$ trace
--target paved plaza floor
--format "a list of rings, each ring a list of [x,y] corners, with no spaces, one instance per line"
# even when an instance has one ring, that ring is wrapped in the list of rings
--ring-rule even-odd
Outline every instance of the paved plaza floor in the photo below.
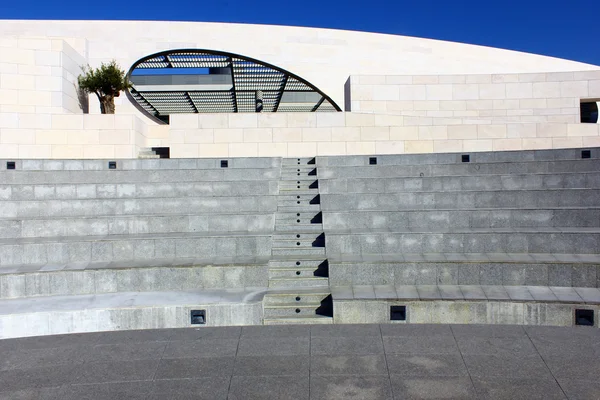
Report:
[[[600,399],[600,329],[583,327],[572,328],[458,325],[395,325],[336,325],[262,326],[110,332],[0,340],[0,399],[206,399],[210,400],[327,399],[360,400],[399,399]]]

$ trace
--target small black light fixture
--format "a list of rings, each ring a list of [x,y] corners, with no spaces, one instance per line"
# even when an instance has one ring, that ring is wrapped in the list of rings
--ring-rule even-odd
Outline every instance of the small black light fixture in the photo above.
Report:
[[[582,150],[581,153],[581,158],[584,159],[590,159],[591,157],[591,150]]]
[[[377,157],[369,157],[369,165],[377,165]]]
[[[117,169],[117,165],[116,161],[109,161],[108,164],[108,168],[111,169]]]
[[[582,326],[594,326],[594,310],[586,309],[576,309],[575,312],[575,325]]]
[[[15,161],[7,161],[6,166],[7,169],[10,170],[14,170],[16,169],[16,165]]]
[[[461,161],[464,163],[469,163],[470,161],[470,155],[468,154],[465,154],[461,155]]]
[[[191,324],[194,325],[202,325],[206,324],[206,310],[191,310],[190,314],[191,316]]]
[[[228,168],[228,160],[221,160],[220,163],[220,167],[223,168]]]
[[[401,305],[399,306],[390,306],[390,320],[395,321],[406,321],[406,307],[405,305]]]

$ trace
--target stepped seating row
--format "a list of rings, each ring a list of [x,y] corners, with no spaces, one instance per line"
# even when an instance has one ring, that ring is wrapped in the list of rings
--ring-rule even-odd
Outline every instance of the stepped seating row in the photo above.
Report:
[[[133,263],[137,260],[175,259],[184,264],[187,258],[203,259],[206,264],[223,255],[237,261],[241,257],[263,257],[271,254],[274,215],[278,205],[277,199],[281,160],[272,158],[228,160],[226,167],[218,160],[118,160],[115,170],[109,170],[107,161],[55,160],[18,160],[15,170],[0,171],[0,267],[7,268],[21,264],[35,266],[47,264],[52,266],[82,263]]]
[[[415,165],[448,164],[463,163],[463,155],[468,155],[470,162],[482,163],[503,162],[542,161],[567,160],[572,160],[579,159],[585,156],[594,159],[600,158],[599,148],[592,148],[578,149],[574,149],[546,150],[503,151],[485,152],[461,153],[410,154],[394,155],[380,155],[376,156],[377,165]],[[367,166],[371,165],[370,156],[355,156],[319,157],[319,166],[324,168],[328,167],[343,166]]]
[[[482,153],[472,154],[469,163],[463,163],[460,154],[428,156],[378,156],[376,165],[369,165],[367,157],[318,158],[320,195],[331,285],[392,284],[401,285],[414,284],[551,286],[600,288],[600,181],[598,151],[592,148],[590,159],[581,159],[580,150],[560,150],[541,152]]]
[[[237,169],[221,168],[223,169],[205,170],[162,169],[158,170],[135,170],[125,171],[115,170],[69,171],[34,171],[4,170],[0,172],[0,181],[9,184],[82,184],[89,183],[98,184],[151,182],[155,183],[174,182],[214,182],[251,180],[268,180],[279,179],[279,170],[274,168],[264,169]]]
[[[492,175],[484,176],[471,175],[467,176],[404,177],[390,178],[340,178],[332,180],[326,179],[319,179],[320,192],[325,194],[334,193],[385,193],[435,191],[466,191],[489,190],[520,190],[600,188],[600,174],[594,172],[588,173],[583,172],[579,173],[527,174]]]
[[[193,170],[197,169],[202,170],[223,169],[222,161],[227,161],[227,168],[238,169],[259,169],[272,168],[279,169],[281,165],[281,158],[257,157],[252,158],[212,159],[211,158],[189,159],[122,159],[114,161],[116,169],[121,170],[151,170],[172,169]],[[15,163],[15,170],[34,171],[86,171],[103,170],[108,169],[110,160],[56,160],[0,160],[1,165],[5,165],[9,161]]]
[[[170,182],[114,183],[98,184],[94,183],[76,184],[22,184],[0,185],[0,201],[90,199],[116,199],[167,198],[211,196],[217,197],[224,196],[246,195],[250,193],[257,195],[276,195],[278,191],[277,181],[265,180],[258,181],[198,182]]]
[[[591,208],[558,208],[498,209],[446,210],[368,211],[336,211],[328,212],[324,222],[325,229],[331,232],[366,229],[375,230],[410,230],[429,229],[435,231],[451,230],[457,228],[539,228],[594,227],[600,227],[600,207]]]
[[[596,172],[600,170],[600,163],[595,159],[578,160],[541,161],[519,162],[470,163],[449,164],[381,165],[334,167],[319,167],[319,179],[360,178],[412,177],[486,175],[529,174],[574,173]]]

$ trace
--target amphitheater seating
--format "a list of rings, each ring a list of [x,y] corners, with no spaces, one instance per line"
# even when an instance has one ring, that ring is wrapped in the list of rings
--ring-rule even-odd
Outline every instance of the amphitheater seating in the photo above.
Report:
[[[363,157],[341,157],[318,159],[320,194],[332,292],[336,312],[337,322],[371,322],[389,317],[389,304],[411,304],[413,312],[412,322],[439,321],[439,313],[456,316],[456,310],[449,312],[446,306],[437,304],[434,310],[414,312],[421,305],[430,302],[449,300],[465,305],[467,300],[516,301],[522,306],[528,302],[567,302],[592,305],[598,302],[600,282],[600,166],[595,149],[591,159],[582,159],[581,150],[541,151]],[[462,315],[469,322],[483,322],[476,317],[491,313],[485,310]],[[566,288],[572,291],[565,297],[537,296],[538,292],[556,293]],[[503,323],[528,323],[513,316]],[[480,296],[466,297],[463,293],[473,293],[478,287]],[[585,299],[575,293],[590,288]],[[434,295],[420,297],[421,290]],[[486,293],[504,293],[500,298]],[[513,299],[508,293],[520,293]]]
[[[205,309],[209,325],[252,324],[390,322],[390,306],[406,307],[405,322],[438,322],[573,325],[576,308],[598,311],[600,305],[600,165],[597,149],[591,149],[591,158],[582,158],[581,149],[564,150],[423,155],[327,157],[288,159],[263,158],[220,160],[118,160],[113,170],[107,160],[18,160],[15,170],[0,170],[0,337],[101,330],[190,326],[190,310]]]

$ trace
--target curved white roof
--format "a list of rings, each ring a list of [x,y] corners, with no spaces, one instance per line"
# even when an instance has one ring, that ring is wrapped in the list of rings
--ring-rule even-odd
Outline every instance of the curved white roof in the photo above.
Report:
[[[309,81],[331,97],[339,104],[344,104],[344,84],[350,75],[429,75],[519,73],[597,70],[597,66],[561,59],[507,50],[420,38],[351,31],[282,26],[218,23],[145,21],[74,21],[0,20],[0,38],[8,36],[50,37],[63,38],[88,59],[92,66],[115,58],[125,70],[144,56],[171,49],[201,49],[225,51],[251,57],[283,68]]]

